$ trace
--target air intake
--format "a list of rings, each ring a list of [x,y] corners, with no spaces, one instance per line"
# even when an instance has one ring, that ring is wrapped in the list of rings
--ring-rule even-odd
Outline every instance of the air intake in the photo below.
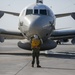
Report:
[[[43,0],[36,0],[36,3],[42,3],[43,5]]]

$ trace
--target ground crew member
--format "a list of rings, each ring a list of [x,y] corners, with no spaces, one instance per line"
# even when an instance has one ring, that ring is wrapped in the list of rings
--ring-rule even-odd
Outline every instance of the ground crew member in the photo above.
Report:
[[[36,35],[35,34],[31,41],[32,54],[32,67],[34,67],[35,59],[36,57],[36,61],[37,67],[41,67],[39,64],[39,58],[40,50],[41,42],[38,36]]]

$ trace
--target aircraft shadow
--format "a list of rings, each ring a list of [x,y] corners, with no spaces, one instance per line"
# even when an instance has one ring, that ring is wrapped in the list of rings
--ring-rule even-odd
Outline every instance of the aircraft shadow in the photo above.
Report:
[[[74,45],[72,44],[57,44],[60,45]]]
[[[48,67],[40,67],[43,69],[52,69],[63,70],[75,70],[75,69],[67,68],[60,68]]]
[[[50,58],[56,58],[69,59],[75,59],[75,54],[72,55],[68,54],[70,55],[65,54],[65,55],[60,53],[58,54],[47,54],[41,53],[40,56],[44,56]],[[0,53],[0,55],[10,55],[23,56],[31,56],[33,54],[31,53]]]
[[[64,54],[58,53],[60,54],[49,54],[45,56],[50,57],[57,58],[68,59],[75,59],[75,54]]]

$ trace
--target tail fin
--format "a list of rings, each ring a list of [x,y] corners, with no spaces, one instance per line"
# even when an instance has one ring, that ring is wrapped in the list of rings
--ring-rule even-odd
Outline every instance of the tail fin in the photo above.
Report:
[[[36,0],[36,3],[42,3],[43,5],[43,0]]]

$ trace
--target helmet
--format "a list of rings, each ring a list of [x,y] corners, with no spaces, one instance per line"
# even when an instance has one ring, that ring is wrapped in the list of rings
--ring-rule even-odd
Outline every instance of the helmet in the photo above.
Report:
[[[38,35],[34,35],[34,38],[38,39],[39,38]]]

